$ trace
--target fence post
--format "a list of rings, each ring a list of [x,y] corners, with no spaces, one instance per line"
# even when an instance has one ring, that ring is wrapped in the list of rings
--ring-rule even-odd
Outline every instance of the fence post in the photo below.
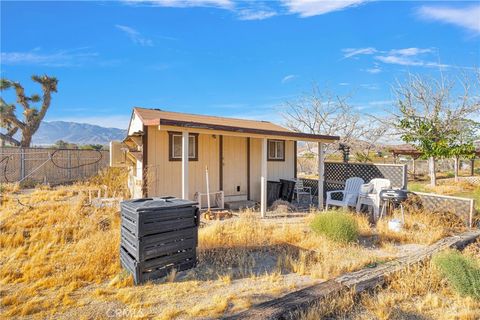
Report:
[[[72,168],[71,161],[71,150],[67,150],[67,154],[68,168],[68,179],[71,180],[72,178],[72,171],[71,166]]]
[[[25,150],[26,149],[22,148],[20,150],[20,180],[23,180],[25,176]]]
[[[403,167],[403,189],[407,190],[408,178],[408,168],[407,164],[404,164]]]

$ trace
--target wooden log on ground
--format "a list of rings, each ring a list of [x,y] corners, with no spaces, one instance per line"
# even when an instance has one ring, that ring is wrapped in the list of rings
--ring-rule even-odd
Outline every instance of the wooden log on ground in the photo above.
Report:
[[[294,312],[305,309],[330,297],[352,289],[357,293],[373,288],[384,283],[386,276],[398,271],[409,266],[426,260],[430,258],[436,253],[448,248],[456,248],[461,249],[470,243],[474,242],[476,238],[480,237],[480,230],[473,230],[457,235],[441,239],[434,244],[410,254],[392,261],[377,266],[373,268],[367,268],[357,271],[345,274],[333,279],[290,293],[280,298],[264,302],[236,315],[225,318],[229,319],[288,319]]]

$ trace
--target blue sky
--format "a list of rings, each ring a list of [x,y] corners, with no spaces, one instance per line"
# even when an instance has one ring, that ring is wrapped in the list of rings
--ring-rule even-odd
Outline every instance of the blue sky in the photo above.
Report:
[[[480,6],[478,2],[356,1],[305,1],[293,0],[256,2],[221,0],[167,0],[151,1],[95,2],[91,1],[35,2],[1,2],[1,76],[24,83],[28,92],[40,92],[29,79],[32,74],[48,74],[59,78],[59,85],[46,120],[63,120],[92,123],[110,127],[126,127],[132,107],[139,106],[178,111],[260,119],[281,122],[280,112],[284,102],[309,91],[313,81],[337,94],[352,94],[351,105],[366,113],[379,113],[390,107],[392,98],[391,87],[397,79],[402,80],[410,72],[425,74],[454,73],[480,65]],[[13,101],[12,93],[3,93],[7,101]]]

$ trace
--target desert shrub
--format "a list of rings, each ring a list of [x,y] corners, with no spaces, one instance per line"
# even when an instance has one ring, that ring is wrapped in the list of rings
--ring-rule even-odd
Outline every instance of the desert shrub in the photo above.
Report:
[[[313,220],[311,224],[312,230],[317,233],[323,235],[332,240],[337,242],[346,243],[352,242],[357,240],[359,232],[357,223],[354,218],[347,214],[342,212],[336,211],[328,211],[330,212],[322,213],[318,214]]]
[[[101,185],[106,186],[109,192],[109,196],[122,196],[125,198],[129,198],[129,192],[127,187],[128,175],[128,170],[124,168],[120,168],[108,167],[108,168],[101,170],[97,175],[90,178],[89,181],[92,184],[97,185]]]
[[[457,292],[465,296],[470,296],[480,300],[480,267],[476,261],[469,257],[463,255],[456,251],[447,251],[434,257],[433,261],[434,265],[438,268],[442,275],[447,278],[448,282],[452,285]]]

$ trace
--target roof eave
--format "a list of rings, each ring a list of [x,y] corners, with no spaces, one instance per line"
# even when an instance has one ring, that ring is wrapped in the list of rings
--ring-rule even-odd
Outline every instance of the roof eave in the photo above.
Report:
[[[162,119],[153,119],[145,122],[144,124],[152,126],[159,125],[178,127],[192,129],[196,129],[231,132],[245,134],[253,134],[271,136],[276,136],[294,138],[312,140],[326,141],[333,142],[339,140],[340,136],[334,136],[313,134],[290,131],[282,131],[247,128],[230,126],[209,124],[204,123]]]

